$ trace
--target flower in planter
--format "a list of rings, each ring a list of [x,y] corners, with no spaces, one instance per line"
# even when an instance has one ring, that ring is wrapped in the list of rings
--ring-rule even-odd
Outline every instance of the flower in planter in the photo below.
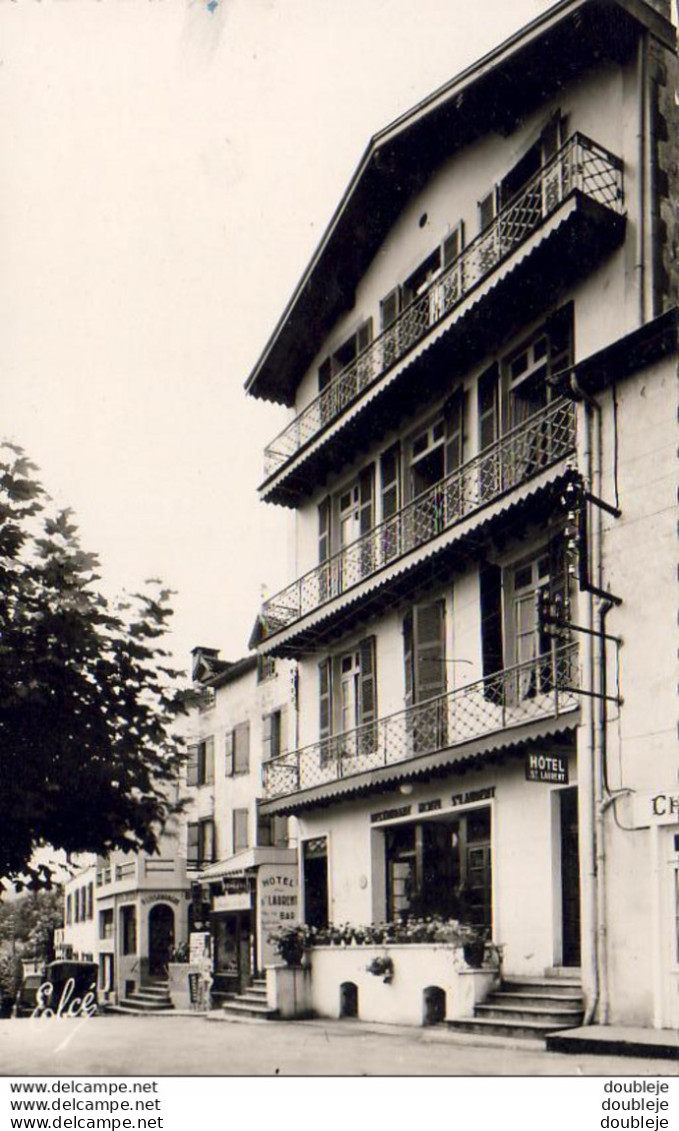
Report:
[[[289,966],[298,966],[302,963],[302,959],[308,946],[312,945],[314,929],[304,924],[281,929],[272,933],[268,937],[268,941],[272,943],[282,960]]]
[[[394,974],[394,963],[390,956],[375,956],[371,961],[366,968],[367,972],[375,976],[381,976],[384,983],[388,984],[392,981]]]

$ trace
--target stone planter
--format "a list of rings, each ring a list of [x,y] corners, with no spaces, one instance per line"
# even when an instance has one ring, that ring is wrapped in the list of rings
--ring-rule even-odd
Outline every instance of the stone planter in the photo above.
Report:
[[[304,966],[277,965],[268,967],[266,971],[267,985],[267,1002],[270,1007],[276,1009],[282,1019],[289,1019],[309,1017],[313,1012],[311,1002],[311,983],[312,977],[309,963]]]

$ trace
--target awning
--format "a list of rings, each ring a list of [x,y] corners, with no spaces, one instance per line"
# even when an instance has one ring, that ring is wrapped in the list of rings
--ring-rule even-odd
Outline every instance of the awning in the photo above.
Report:
[[[245,877],[247,873],[252,871],[263,864],[295,863],[297,858],[295,850],[273,847],[253,847],[241,851],[226,859],[210,865],[196,877],[196,882],[203,883],[215,882],[226,876],[236,876]]]

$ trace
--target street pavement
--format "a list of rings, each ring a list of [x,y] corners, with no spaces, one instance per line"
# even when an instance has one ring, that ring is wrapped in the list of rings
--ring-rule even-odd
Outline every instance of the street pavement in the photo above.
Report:
[[[265,1022],[210,1022],[204,1017],[167,1014],[161,1017],[127,1016],[116,1014],[87,1019],[0,1020],[0,1076],[57,1075],[374,1076],[472,1076],[507,1075],[526,1076],[679,1075],[679,1065],[658,1059],[549,1053],[537,1047],[483,1047],[450,1039],[445,1030],[369,1026],[353,1021]]]

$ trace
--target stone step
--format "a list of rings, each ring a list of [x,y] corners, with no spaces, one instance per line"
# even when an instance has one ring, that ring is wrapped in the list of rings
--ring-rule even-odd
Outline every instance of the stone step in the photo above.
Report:
[[[581,984],[578,980],[535,978],[508,975],[502,979],[501,988],[502,992],[510,992],[527,993],[531,995],[565,996],[577,992],[581,992]]]
[[[276,1020],[279,1016],[279,1011],[271,1008],[265,1002],[242,1000],[241,994],[224,1003],[221,1010],[226,1014],[241,1017],[245,1017],[258,1018],[264,1020]]]
[[[564,979],[572,981],[577,980],[579,984],[581,980],[581,967],[555,966],[544,969],[544,976],[549,979]]]
[[[496,1020],[502,1023],[517,1021],[547,1023],[553,1028],[574,1028],[581,1023],[583,1014],[581,1009],[558,1009],[553,1007],[547,1008],[536,1006],[512,1006],[485,1002],[475,1007],[475,1018]]]
[[[240,994],[234,995],[236,997],[240,999],[246,998],[254,1000],[267,1002],[267,992],[266,987],[262,988],[256,987],[249,987]]]
[[[167,986],[163,987],[143,984],[136,993],[140,993],[146,996],[155,998],[160,997],[167,997],[169,992]]]
[[[141,998],[135,994],[121,1000],[119,1004],[119,1009],[148,1012],[150,1013],[170,1011],[174,1008],[170,999],[160,1000],[150,1000]]]
[[[501,1037],[515,1037],[544,1040],[548,1033],[553,1032],[558,1027],[549,1022],[527,1021],[501,1021],[476,1016],[466,1019],[460,1019],[447,1022],[447,1028],[453,1032]]]
[[[491,992],[485,1000],[483,1004],[514,1005],[518,1007],[525,1005],[539,1005],[548,1008],[553,1004],[558,1007],[578,1009],[583,1009],[583,998],[581,993],[577,991],[562,994],[546,993],[534,994],[517,990],[507,991],[503,989]]]

